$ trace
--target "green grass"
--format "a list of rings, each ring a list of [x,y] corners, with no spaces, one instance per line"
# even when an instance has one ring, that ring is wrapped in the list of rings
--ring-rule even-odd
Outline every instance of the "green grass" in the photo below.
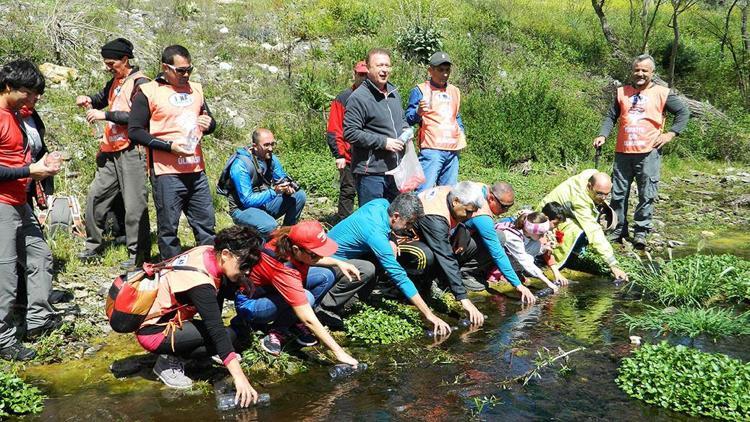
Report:
[[[719,419],[737,421],[750,419],[750,364],[719,354],[705,353],[682,346],[672,346],[664,342],[658,345],[645,345],[635,350],[633,356],[624,359],[619,369],[619,375],[616,381],[620,388],[631,397],[665,408],[698,416],[707,416]]]
[[[730,308],[697,308],[687,307],[658,309],[654,307],[650,307],[644,314],[636,315],[621,314],[620,321],[628,326],[630,330],[644,330],[655,331],[659,334],[668,333],[694,338],[702,334],[708,335],[714,338],[744,335],[750,335],[750,311],[739,315]]]

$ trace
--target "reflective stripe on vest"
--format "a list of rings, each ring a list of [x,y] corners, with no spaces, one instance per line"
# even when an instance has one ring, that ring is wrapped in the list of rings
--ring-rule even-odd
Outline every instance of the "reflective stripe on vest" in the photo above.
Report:
[[[448,204],[447,197],[451,190],[451,186],[438,186],[422,192],[418,196],[422,203],[425,215],[436,215],[444,217],[448,222],[451,229],[455,228],[459,223],[452,218]]]
[[[466,144],[465,137],[458,124],[457,120],[460,104],[460,90],[449,83],[445,88],[436,88],[428,81],[418,85],[423,95],[423,100],[429,104],[428,108],[421,116],[421,123],[418,135],[421,148],[455,151],[465,148]]]
[[[202,132],[197,125],[197,120],[203,106],[204,100],[202,87],[199,83],[189,82],[189,87],[177,89],[171,85],[157,81],[153,81],[140,85],[141,90],[148,100],[151,114],[150,121],[150,133],[153,137],[168,141],[185,141],[192,132],[199,140],[202,136]],[[204,170],[205,166],[200,142],[192,156],[178,157],[170,152],[152,149],[150,156],[151,164],[156,175],[167,174],[194,173]]]
[[[137,71],[120,80],[115,80],[111,86],[108,98],[109,111],[119,111],[130,112],[132,103],[131,99],[134,88],[135,81],[146,76],[141,71]],[[104,130],[104,142],[99,145],[102,152],[114,152],[126,149],[130,144],[128,137],[128,129],[127,124],[123,125],[119,125],[106,120]]]
[[[211,277],[201,272],[191,271],[183,271],[163,270],[160,274],[157,295],[153,305],[146,315],[153,315],[165,310],[173,309],[180,305],[175,298],[175,293],[180,293],[201,285],[213,285],[218,291],[222,279]],[[168,264],[172,266],[190,266],[200,269],[207,270],[204,260],[204,253],[213,253],[213,246],[199,246],[173,258]],[[197,313],[197,309],[192,305],[181,308],[170,321],[187,321],[193,318]],[[142,327],[158,323],[161,317],[156,317],[143,322]]]
[[[651,144],[662,132],[665,119],[664,110],[667,98],[669,94],[669,88],[654,84],[652,86],[640,91],[630,85],[617,88],[617,99],[620,110],[620,126],[617,137],[616,152],[623,153],[646,153],[652,150]]]

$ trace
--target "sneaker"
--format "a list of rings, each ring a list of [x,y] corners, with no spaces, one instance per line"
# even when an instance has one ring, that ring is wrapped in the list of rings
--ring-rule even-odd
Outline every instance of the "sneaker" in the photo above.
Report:
[[[17,342],[12,345],[0,349],[0,359],[8,360],[23,361],[28,361],[33,359],[36,355],[36,351],[30,348],[26,347],[20,342]]]
[[[48,334],[52,332],[61,328],[64,323],[62,319],[59,315],[54,315],[47,319],[44,324],[38,327],[27,330],[25,336],[25,340],[33,340]]]
[[[284,340],[284,335],[280,331],[274,330],[269,330],[268,334],[260,340],[260,347],[265,351],[270,354],[274,356],[280,356],[282,349],[282,344]]]
[[[158,357],[153,369],[153,371],[166,386],[177,389],[188,389],[192,387],[193,381],[185,375],[185,365],[182,360],[175,356],[162,354]]]
[[[304,323],[298,323],[292,327],[293,331],[297,336],[296,340],[300,345],[308,347],[316,345],[318,342],[317,338],[314,335]]]
[[[465,288],[470,291],[482,291],[486,290],[487,286],[486,282],[482,282],[478,280],[473,275],[467,274],[462,274],[462,282]]]
[[[96,252],[88,249],[83,252],[79,253],[77,256],[78,259],[83,262],[86,263],[100,259],[100,255]]]
[[[217,364],[223,366],[224,364],[222,360],[218,354],[216,355],[211,356],[211,360]],[[236,353],[236,359],[238,363],[241,363],[242,361],[242,356],[238,353]]]
[[[631,244],[632,242],[633,247],[638,250],[645,250],[647,245],[646,238],[645,234],[639,233],[637,233],[633,238]]]
[[[331,311],[323,309],[319,309],[316,314],[319,320],[323,325],[328,327],[332,331],[344,331],[345,327],[341,317],[335,313]]]

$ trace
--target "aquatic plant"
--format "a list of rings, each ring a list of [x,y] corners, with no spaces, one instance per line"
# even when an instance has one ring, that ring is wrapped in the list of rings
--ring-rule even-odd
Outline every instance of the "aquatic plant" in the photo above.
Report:
[[[384,300],[381,305],[385,309],[378,309],[365,304],[360,304],[361,310],[344,321],[347,336],[354,342],[368,344],[391,344],[422,334],[422,329],[418,312],[409,307],[392,301]]]
[[[572,257],[567,265],[567,268],[595,275],[606,275],[610,274],[610,270],[609,266],[603,258],[598,253],[588,250],[587,250],[579,255]]]
[[[643,288],[646,294],[654,298],[660,303],[667,306],[677,306],[684,305],[701,306],[719,302],[749,300],[750,296],[750,262],[741,259],[732,255],[693,255],[667,262],[659,261],[633,266],[629,268],[633,285]]]
[[[713,307],[709,308],[699,308],[687,307],[659,309],[649,306],[647,311],[640,315],[621,314],[620,321],[628,326],[630,330],[655,330],[660,334],[668,332],[693,338],[701,334],[706,334],[713,337],[722,337],[742,335],[750,335],[750,312],[738,315],[731,309]]]
[[[33,413],[38,413],[42,410],[46,396],[37,388],[30,385],[20,378],[13,372],[0,371],[0,419],[13,415],[19,415]]]
[[[264,378],[279,379],[302,372],[306,372],[308,369],[303,360],[284,351],[278,356],[274,356],[266,352],[260,347],[259,342],[255,341],[249,344],[247,349],[242,352],[242,359],[241,366],[247,371],[258,374],[263,374]],[[285,346],[290,345],[294,345],[295,342],[287,342]]]
[[[673,346],[663,341],[660,345],[645,345],[635,350],[633,356],[623,359],[616,382],[629,396],[669,409],[695,415],[702,415],[725,420],[746,420],[750,418],[750,365],[722,354],[707,353],[682,346]]]

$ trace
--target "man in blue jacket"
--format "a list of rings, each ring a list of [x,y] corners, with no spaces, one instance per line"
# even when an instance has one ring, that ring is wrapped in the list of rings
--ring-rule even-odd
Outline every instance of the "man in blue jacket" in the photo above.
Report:
[[[339,245],[334,257],[340,259],[375,259],[384,270],[389,278],[421,313],[436,335],[450,334],[450,326],[432,312],[421,297],[412,281],[396,258],[396,244],[390,241],[391,232],[410,228],[418,218],[425,214],[420,200],[413,194],[402,194],[397,196],[390,205],[386,199],[373,199],[331,229],[327,235]],[[355,281],[349,282],[344,278],[338,280],[321,302],[321,308],[330,310],[338,308],[358,290],[365,287]]]
[[[292,226],[298,222],[306,201],[306,195],[286,173],[277,157],[272,153],[277,143],[271,131],[260,127],[252,133],[253,147],[238,149],[230,168],[229,201],[230,214],[236,224],[255,227],[266,237],[278,227],[276,219],[283,216],[283,226]]]

